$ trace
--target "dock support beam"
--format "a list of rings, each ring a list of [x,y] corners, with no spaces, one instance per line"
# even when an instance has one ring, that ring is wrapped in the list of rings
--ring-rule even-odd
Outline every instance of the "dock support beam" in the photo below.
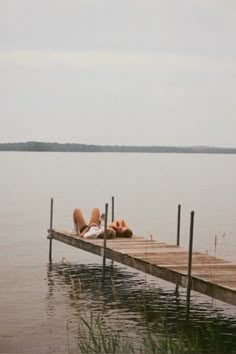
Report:
[[[111,220],[113,223],[114,219],[114,196],[112,196],[112,213],[111,217],[112,215]]]
[[[191,211],[190,218],[190,226],[189,245],[189,249],[188,266],[188,270],[187,289],[187,318],[185,319],[189,320],[190,308],[190,300],[191,294],[192,280],[191,276],[192,264],[192,255],[193,241],[193,237],[194,219],[194,211]]]
[[[177,246],[181,245],[180,244],[180,227],[181,211],[181,206],[179,203],[178,207],[178,211],[177,224]]]
[[[190,288],[191,288],[191,277],[192,261],[192,257],[193,241],[193,237],[194,219],[194,211],[191,211],[190,218],[191,216],[190,223],[190,227],[189,244],[189,249],[188,266],[188,280],[187,287]]]
[[[112,196],[112,209],[111,222],[115,221],[114,220],[114,196]],[[112,259],[111,264],[111,268],[113,271],[113,266],[114,262]]]
[[[103,254],[103,280],[105,276],[105,272],[106,258],[106,248],[107,232],[107,226],[108,210],[108,203],[106,203],[105,206],[105,224],[104,237]]]
[[[52,262],[52,236],[53,220],[53,198],[51,198],[50,211],[50,222],[49,237],[50,235],[49,242],[49,261],[51,265]]]

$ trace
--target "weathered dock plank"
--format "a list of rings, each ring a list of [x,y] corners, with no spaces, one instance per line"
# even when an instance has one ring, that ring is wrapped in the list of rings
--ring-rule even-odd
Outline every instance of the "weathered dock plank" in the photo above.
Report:
[[[168,245],[154,240],[146,239],[139,237],[133,237],[129,239],[121,239],[117,238],[106,241],[106,257],[112,260],[176,284],[185,287],[188,285],[188,252],[182,248],[174,245]],[[191,289],[233,305],[236,305],[236,265],[226,260],[198,252],[193,252],[192,261],[192,266]],[[51,237],[56,240],[91,253],[101,256],[104,254],[104,241],[100,239],[83,239],[67,231],[61,230],[52,230]]]

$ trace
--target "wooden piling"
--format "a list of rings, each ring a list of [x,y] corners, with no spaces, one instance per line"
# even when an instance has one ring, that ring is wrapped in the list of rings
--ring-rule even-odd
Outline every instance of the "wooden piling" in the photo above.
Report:
[[[112,212],[111,216],[112,214],[111,221],[112,223],[114,220],[114,196],[112,196]],[[112,269],[113,269],[113,265],[114,263],[112,259],[111,264]]]
[[[194,219],[194,211],[191,211],[190,218],[190,229],[189,242],[189,246],[188,263],[188,275],[187,288],[190,289],[191,289],[191,280],[192,262],[192,257],[193,241],[193,237]]]
[[[53,220],[53,198],[51,198],[50,209],[50,226],[49,233],[50,237],[49,246],[49,261],[51,265],[52,262],[52,236]]]
[[[191,288],[189,287],[187,288],[186,299],[186,319],[188,322],[190,315],[190,310],[191,294]]]
[[[111,217],[112,221],[111,219],[112,223],[114,220],[114,196],[112,196],[112,219]]]
[[[108,203],[106,203],[105,206],[105,223],[104,236],[103,253],[103,278],[105,274],[106,257],[106,248],[107,232],[107,227],[108,211]]]
[[[177,246],[181,245],[180,244],[180,227],[181,211],[181,206],[179,203],[178,207],[178,211],[177,224]]]

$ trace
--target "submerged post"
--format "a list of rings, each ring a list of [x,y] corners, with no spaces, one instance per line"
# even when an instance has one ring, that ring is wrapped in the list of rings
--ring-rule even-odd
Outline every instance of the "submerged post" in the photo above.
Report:
[[[188,279],[187,288],[190,289],[191,289],[191,278],[192,260],[192,255],[193,241],[193,237],[194,219],[194,211],[191,211],[190,229],[189,242],[189,249],[188,266]]]
[[[179,203],[178,207],[178,211],[177,226],[177,246],[179,246],[180,242],[180,227],[181,211],[181,206]]]
[[[108,203],[106,203],[105,206],[105,223],[104,227],[105,225],[104,234],[104,238],[103,255],[103,278],[105,274],[106,255],[106,247],[107,231],[107,225],[108,209]]]
[[[114,196],[112,196],[112,220],[111,220],[113,223],[114,219]]]
[[[51,265],[52,262],[52,235],[53,219],[53,198],[51,198],[50,211],[50,225],[49,234],[50,238],[49,245],[49,261]]]
[[[187,300],[186,311],[186,319],[188,322],[190,315],[190,308],[191,292],[191,288],[187,288],[187,295],[186,302]]]

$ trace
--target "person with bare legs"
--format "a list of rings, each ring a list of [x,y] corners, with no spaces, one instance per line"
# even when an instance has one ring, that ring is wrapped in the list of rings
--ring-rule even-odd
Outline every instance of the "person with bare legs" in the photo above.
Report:
[[[104,230],[105,232],[104,226],[101,222],[100,213],[98,208],[93,208],[91,214],[90,220],[88,224],[87,224],[81,211],[79,208],[75,208],[73,212],[73,219],[76,233],[78,233],[81,237],[88,238],[103,238],[104,236]],[[116,231],[108,226],[107,229],[107,237],[110,238],[114,238],[116,235]]]

